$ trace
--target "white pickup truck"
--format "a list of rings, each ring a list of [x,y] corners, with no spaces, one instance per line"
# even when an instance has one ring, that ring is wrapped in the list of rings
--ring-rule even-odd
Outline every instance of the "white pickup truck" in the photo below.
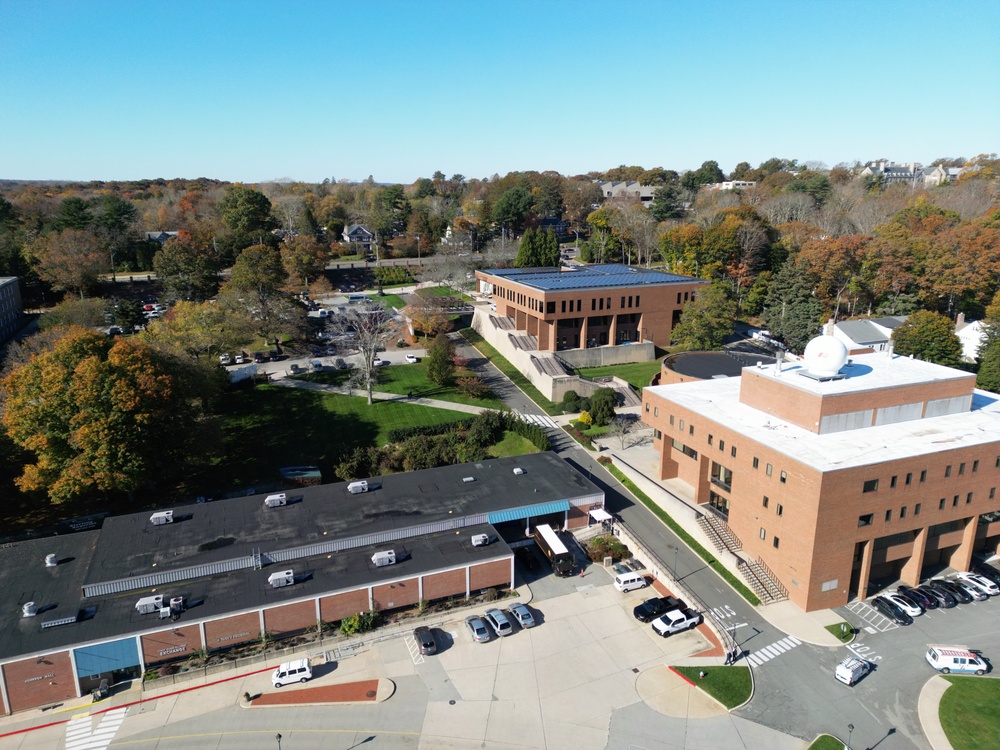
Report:
[[[652,622],[652,627],[655,632],[664,637],[690,629],[698,625],[702,620],[702,614],[694,610],[685,608],[670,611]]]

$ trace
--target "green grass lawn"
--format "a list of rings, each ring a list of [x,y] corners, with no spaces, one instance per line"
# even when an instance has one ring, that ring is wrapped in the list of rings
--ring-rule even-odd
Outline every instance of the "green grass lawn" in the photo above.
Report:
[[[397,309],[401,309],[406,306],[406,303],[401,296],[394,294],[386,294],[383,296],[378,298],[383,305]]]
[[[223,457],[199,482],[208,494],[246,486],[254,482],[276,479],[278,467],[290,465],[319,465],[327,482],[333,480],[333,468],[355,448],[387,444],[390,429],[450,423],[464,416],[460,412],[393,401],[376,402],[369,406],[365,398],[343,395],[327,394],[275,386],[258,386],[231,391],[222,403],[223,419],[222,431]]]
[[[509,431],[505,431],[504,438],[497,444],[489,448],[490,455],[497,458],[522,455],[539,452],[539,449],[527,439],[515,433]]]
[[[752,681],[748,667],[733,666],[723,667],[689,667],[675,666],[674,669],[687,677],[699,688],[703,690],[725,706],[730,709],[743,704],[750,698],[752,690]],[[706,672],[706,677],[702,679],[698,676],[701,671]]]
[[[470,327],[460,329],[459,333],[530,398],[550,416],[560,415],[562,411],[558,405],[544,397],[532,383],[494,348],[476,331]]]
[[[854,630],[850,623],[845,622],[826,626],[824,628],[843,643],[850,643],[854,638]],[[842,629],[842,625],[847,627]]]
[[[661,366],[660,360],[655,360],[651,362],[632,363],[608,366],[585,368],[578,369],[576,373],[586,378],[616,376],[625,380],[640,391],[649,384],[653,376],[660,372]]]
[[[806,750],[844,750],[845,743],[832,736],[824,734],[819,736],[809,746]]]
[[[1000,713],[996,708],[1000,700],[1000,681],[981,677],[948,675],[943,678],[952,683],[942,696],[939,706],[939,718],[948,740],[955,750],[977,750],[988,747],[994,747],[1000,732]]]
[[[460,291],[444,286],[432,286],[430,287],[421,287],[416,293],[420,296],[425,297],[452,297],[467,302],[473,302],[472,298]]]

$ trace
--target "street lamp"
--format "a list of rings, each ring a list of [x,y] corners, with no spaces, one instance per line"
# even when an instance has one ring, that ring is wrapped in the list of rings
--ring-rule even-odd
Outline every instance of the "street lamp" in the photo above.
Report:
[[[281,746],[281,743],[282,735],[279,733],[275,735],[275,738],[277,742],[278,750],[280,750]]]
[[[852,734],[854,730],[854,725],[851,723],[848,724],[849,736],[848,744],[847,746],[848,750],[850,750],[851,746],[851,740]]]
[[[667,549],[672,549],[674,552],[674,557],[673,576],[676,582],[678,577],[678,573],[677,569],[678,559],[677,557],[679,549],[676,545],[667,545]]]

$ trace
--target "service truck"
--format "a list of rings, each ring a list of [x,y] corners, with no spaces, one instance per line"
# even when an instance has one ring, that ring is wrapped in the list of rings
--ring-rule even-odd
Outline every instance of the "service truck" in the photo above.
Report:
[[[575,565],[575,558],[551,527],[546,524],[536,525],[534,532],[534,539],[538,547],[552,566],[557,576],[569,576],[573,574]]]

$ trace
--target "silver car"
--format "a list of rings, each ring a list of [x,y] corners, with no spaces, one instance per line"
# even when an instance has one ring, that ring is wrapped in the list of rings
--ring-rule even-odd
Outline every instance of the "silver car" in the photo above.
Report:
[[[473,615],[466,618],[465,622],[471,634],[474,641],[480,643],[485,643],[490,640],[490,636],[483,619],[476,615]]]
[[[501,609],[492,608],[485,612],[484,618],[499,638],[509,635],[513,632],[512,624]]]
[[[530,610],[524,605],[519,603],[511,604],[507,609],[508,615],[522,628],[529,628],[535,626],[536,622]]]

